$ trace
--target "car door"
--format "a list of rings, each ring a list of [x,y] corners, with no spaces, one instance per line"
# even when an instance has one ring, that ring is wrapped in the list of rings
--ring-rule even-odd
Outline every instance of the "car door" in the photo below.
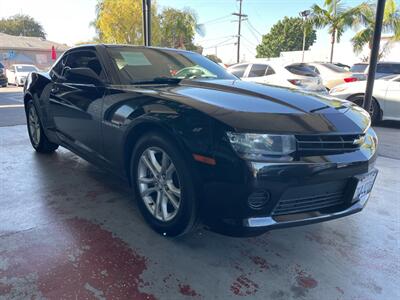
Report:
[[[99,83],[86,83],[75,80],[67,79],[66,73],[75,68],[89,68],[93,70],[103,82],[106,80],[104,69],[99,60],[94,50],[81,49],[77,49],[70,52],[61,64],[62,71],[59,77],[55,80],[50,93],[50,111],[56,130],[57,134],[62,141],[77,150],[82,152],[100,155],[102,151],[101,132],[101,115],[103,98],[105,90],[104,84]]]
[[[386,118],[395,119],[400,120],[400,75],[393,80],[390,81],[386,92],[385,100],[385,108],[383,113],[383,117]]]

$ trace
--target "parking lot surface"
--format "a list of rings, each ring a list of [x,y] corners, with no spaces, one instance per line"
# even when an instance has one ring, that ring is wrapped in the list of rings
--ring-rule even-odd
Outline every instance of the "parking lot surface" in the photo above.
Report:
[[[200,228],[191,235],[176,239],[164,238],[154,233],[145,223],[136,208],[129,189],[121,180],[97,168],[62,148],[51,155],[41,155],[34,152],[29,143],[26,127],[7,124],[0,132],[0,299],[223,299],[238,298],[261,299],[400,299],[400,251],[399,247],[400,225],[399,129],[394,126],[377,128],[380,140],[388,146],[376,161],[379,173],[372,195],[364,211],[352,216],[324,223],[289,229],[275,230],[255,238],[238,238],[226,237]],[[0,120],[4,116],[6,108],[0,109]]]

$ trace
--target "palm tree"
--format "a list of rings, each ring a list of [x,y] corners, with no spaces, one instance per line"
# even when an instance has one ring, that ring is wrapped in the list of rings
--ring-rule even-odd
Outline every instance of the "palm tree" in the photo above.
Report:
[[[374,30],[375,23],[375,19],[376,7],[375,3],[363,3],[358,6],[358,18],[354,24],[355,28],[356,27],[361,24],[364,28],[357,32],[351,40],[353,47],[355,53],[360,53],[367,43],[370,49],[372,46],[372,42]],[[391,42],[400,40],[400,10],[396,6],[396,2],[393,0],[387,0],[385,6],[384,14],[382,32],[389,33],[394,34],[381,52],[385,51],[385,48],[390,46]]]
[[[359,7],[348,9],[341,3],[341,0],[325,0],[323,8],[316,4],[311,7],[312,13],[311,17],[311,21],[317,29],[321,29],[327,27],[329,28],[329,32],[331,36],[331,44],[330,63],[333,59],[333,55],[334,47],[335,42],[340,42],[340,39],[345,30],[353,26],[354,22],[356,22],[359,9]]]

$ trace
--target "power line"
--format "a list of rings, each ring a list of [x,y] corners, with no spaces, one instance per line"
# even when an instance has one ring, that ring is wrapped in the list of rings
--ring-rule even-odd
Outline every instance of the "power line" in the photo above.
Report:
[[[228,18],[232,17],[231,16],[230,14],[225,16],[224,16],[209,20],[205,22],[201,22],[201,24],[207,24],[214,23],[214,22]]]
[[[247,22],[250,27],[258,34],[261,36],[263,35],[252,25],[252,24],[248,18]]]
[[[259,44],[260,42],[259,37],[257,36],[250,26],[248,26],[249,31],[257,41]],[[247,22],[246,25],[249,25]]]

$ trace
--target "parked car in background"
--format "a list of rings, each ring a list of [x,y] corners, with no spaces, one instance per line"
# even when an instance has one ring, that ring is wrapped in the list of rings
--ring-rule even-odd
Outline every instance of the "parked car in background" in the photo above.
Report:
[[[395,75],[400,74],[400,62],[378,62],[377,65],[376,71],[375,78],[379,78],[390,75]],[[367,63],[355,63],[350,70],[353,74],[353,76],[357,78],[359,80],[366,80],[368,74],[369,68],[369,64]]]
[[[15,65],[11,65],[11,67],[6,70],[6,74],[8,79],[8,83],[13,84],[17,86],[21,86],[24,85],[27,75],[31,72],[38,71],[38,69],[36,66],[27,64],[13,64]]]
[[[312,62],[310,63],[303,63],[302,65],[308,66],[322,78],[323,84],[329,90],[338,85],[346,82],[350,82],[357,81],[357,78],[353,77],[351,72],[346,70],[343,68],[335,65],[331,63],[321,62]]]
[[[347,71],[349,71],[351,67],[348,65],[338,62],[334,62],[333,64],[346,70]]]
[[[312,71],[309,67],[299,64],[282,64],[278,62],[266,61],[257,61],[250,63],[243,63],[230,66],[227,70],[232,74],[242,79],[242,80],[264,84],[272,85],[294,89],[297,89],[315,92],[326,92],[326,90],[319,75]]]
[[[125,178],[133,186],[132,194],[144,218],[153,229],[164,236],[176,236],[190,232],[201,218],[213,229],[236,235],[260,234],[270,229],[302,225],[331,220],[361,211],[367,203],[377,172],[374,166],[377,155],[377,136],[371,126],[368,113],[353,103],[314,94],[242,81],[211,61],[197,53],[173,49],[116,45],[78,46],[67,51],[49,72],[33,72],[29,74],[24,89],[24,101],[27,119],[27,128],[32,146],[37,152],[50,153],[62,145],[84,158]],[[34,172],[46,172],[44,167]]]
[[[377,79],[376,79],[374,83],[373,98],[370,113],[373,122],[377,122],[381,120],[385,120],[389,119],[394,120],[400,120],[400,75],[391,75]],[[340,85],[334,88],[330,91],[330,95],[351,101],[361,106],[362,106],[367,81],[358,81]]]
[[[6,71],[4,66],[0,61],[0,87],[6,87],[8,82],[6,74]]]

